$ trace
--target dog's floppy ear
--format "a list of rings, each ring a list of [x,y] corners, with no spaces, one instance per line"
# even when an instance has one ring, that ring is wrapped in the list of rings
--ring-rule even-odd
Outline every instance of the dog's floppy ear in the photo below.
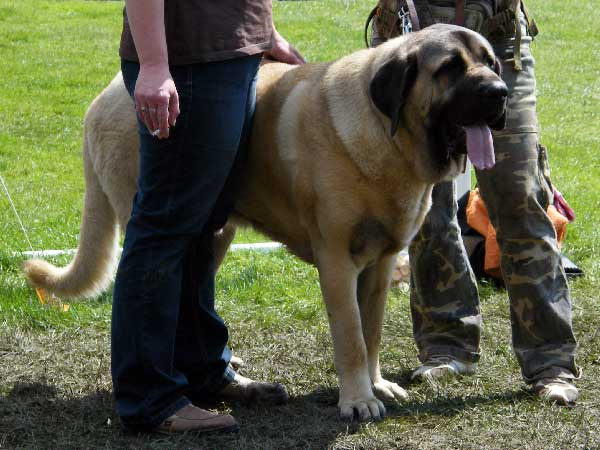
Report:
[[[377,72],[371,81],[369,90],[373,102],[378,109],[391,120],[391,127],[390,132],[392,137],[396,133],[401,119],[404,105],[410,90],[416,79],[417,73],[417,60],[415,54],[411,54],[404,57],[397,57],[393,58],[384,64]]]

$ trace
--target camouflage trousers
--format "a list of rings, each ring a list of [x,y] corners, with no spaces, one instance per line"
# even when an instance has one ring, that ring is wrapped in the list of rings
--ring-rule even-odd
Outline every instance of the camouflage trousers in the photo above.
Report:
[[[521,47],[522,71],[514,70],[513,39],[508,38],[492,44],[502,63],[502,77],[509,89],[507,125],[503,131],[493,133],[496,163],[492,170],[475,171],[479,188],[496,231],[501,254],[501,267],[510,302],[513,347],[519,362],[524,380],[529,383],[548,377],[576,378],[580,374],[575,362],[576,342],[572,331],[570,294],[557,243],[555,230],[545,211],[551,199],[545,150],[538,145],[534,68],[534,60],[530,51],[531,38],[527,35],[523,21],[523,36]],[[411,293],[410,298],[414,335],[422,363],[432,356],[447,355],[467,362],[477,362],[480,356],[480,336],[482,325],[477,287],[461,237],[456,215],[457,208],[453,182],[446,182],[434,186],[432,208],[409,250],[411,270]]]

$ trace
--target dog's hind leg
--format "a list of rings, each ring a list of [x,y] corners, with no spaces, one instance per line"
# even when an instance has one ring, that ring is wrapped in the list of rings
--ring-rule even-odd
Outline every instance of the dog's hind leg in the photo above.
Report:
[[[395,260],[395,255],[384,257],[371,266],[363,270],[358,279],[357,290],[362,329],[367,350],[369,373],[375,394],[382,400],[389,401],[399,401],[408,399],[406,391],[397,384],[384,379],[381,374],[379,359],[379,353],[385,306],[389,289],[393,267]]]
[[[232,242],[235,237],[236,231],[236,226],[229,220],[222,229],[215,234],[214,245],[215,271],[218,271],[229,248]]]

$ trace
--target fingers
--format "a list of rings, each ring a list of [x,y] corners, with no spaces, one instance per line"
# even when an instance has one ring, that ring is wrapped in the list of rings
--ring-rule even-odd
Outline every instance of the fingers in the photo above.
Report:
[[[157,108],[157,124],[156,128],[153,128],[153,131],[159,129],[158,137],[162,139],[168,138],[169,134],[169,112],[168,105]]]
[[[173,96],[171,97],[168,108],[168,122],[170,126],[175,126],[176,120],[180,113],[179,104],[179,100],[177,91],[175,91]]]
[[[158,138],[167,138],[169,135],[169,107],[165,104],[155,104],[147,103],[139,107],[136,105],[140,118],[147,128],[150,134]]]
[[[178,95],[176,89],[167,104],[159,104],[155,107],[149,106],[143,106],[139,108],[142,120],[146,125],[150,133],[154,136],[160,139],[165,139],[169,137],[171,126],[175,126],[176,120],[180,113]]]
[[[301,65],[305,63],[304,59],[301,55],[292,45],[289,44],[281,50],[281,60],[289,64],[297,65]]]
[[[136,105],[137,112],[141,120],[146,126],[150,134],[161,139],[169,138],[169,131],[170,127],[175,125],[176,118],[179,114],[178,100],[174,107],[165,104],[152,106],[148,104],[141,106]]]
[[[140,104],[136,101],[135,107],[137,112],[140,119],[146,126],[150,131],[151,126],[150,109],[150,107],[145,104],[144,105]]]
[[[269,56],[278,61],[290,64],[299,65],[304,64],[305,61],[301,54],[284,38],[280,35],[274,25],[273,28],[273,47],[267,53]]]
[[[305,60],[298,50],[277,33],[275,35],[273,46],[269,51],[265,52],[266,56],[277,61],[289,64],[298,65],[304,64]]]
[[[149,122],[147,125],[150,132],[151,133],[160,128],[159,119],[159,110],[164,109],[159,105],[155,106],[149,106],[148,108]]]
[[[295,47],[291,46],[290,46],[292,52],[295,57],[297,62],[293,63],[295,64],[299,64],[298,65],[306,63],[305,59],[303,57]]]
[[[165,68],[148,67],[142,66],[136,82],[135,93],[134,93],[136,108],[140,119],[147,128],[150,134],[160,139],[165,139],[169,137],[169,128],[174,125],[179,113],[179,100],[177,90],[174,82],[168,70],[164,70]]]

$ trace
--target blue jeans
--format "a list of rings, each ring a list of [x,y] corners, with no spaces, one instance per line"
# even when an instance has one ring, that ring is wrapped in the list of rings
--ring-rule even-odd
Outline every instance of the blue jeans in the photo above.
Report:
[[[123,251],[115,282],[112,320],[111,367],[117,411],[124,425],[135,428],[152,428],[185,405],[220,389],[233,380],[234,373],[229,367],[228,330],[214,308],[215,273],[213,249],[213,233],[223,225],[232,206],[238,176],[236,169],[243,159],[255,107],[255,88],[260,54],[226,61],[170,67],[179,95],[181,113],[167,140],[154,138],[139,120],[140,154],[138,189],[133,202],[132,213],[126,229]],[[135,62],[122,61],[122,71],[127,89],[132,96],[140,68]]]

